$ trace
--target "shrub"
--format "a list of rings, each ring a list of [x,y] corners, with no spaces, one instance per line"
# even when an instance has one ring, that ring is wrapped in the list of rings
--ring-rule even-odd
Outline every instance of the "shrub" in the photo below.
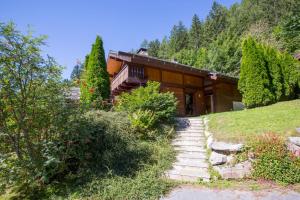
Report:
[[[242,59],[240,77],[238,84],[238,87],[243,97],[244,104],[248,107],[254,107],[267,105],[274,102],[275,97],[272,91],[271,83],[268,72],[267,65],[264,59],[264,55],[262,47],[252,38],[248,38],[243,41],[242,46]]]
[[[242,60],[240,77],[238,85],[240,91],[243,97],[243,101],[247,107],[253,107],[262,106],[277,102],[277,101],[287,99],[292,99],[296,97],[296,91],[299,90],[300,77],[299,66],[299,62],[295,60],[292,56],[286,53],[282,53],[269,46],[264,45],[257,43],[253,38],[248,38],[243,41],[242,48],[242,54],[243,52]]]
[[[300,183],[300,159],[293,157],[291,153],[287,149],[285,144],[285,140],[277,135],[272,133],[270,133],[261,136],[252,141],[250,145],[254,153],[255,158],[254,165],[253,177],[266,179],[284,183]]]
[[[129,113],[129,118],[133,127],[139,130],[144,131],[149,128],[150,129],[162,123],[172,123],[175,117],[177,101],[175,96],[171,92],[161,93],[159,92],[160,88],[160,84],[157,82],[148,82],[146,87],[140,87],[134,90],[130,93],[122,93],[119,97],[115,106],[116,111],[124,111]]]

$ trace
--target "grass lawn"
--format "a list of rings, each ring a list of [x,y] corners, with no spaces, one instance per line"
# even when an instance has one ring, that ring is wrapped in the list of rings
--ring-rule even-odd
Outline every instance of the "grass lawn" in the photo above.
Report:
[[[297,134],[296,133],[295,128],[300,126],[300,99],[291,101],[281,102],[268,106],[240,111],[228,112],[212,114],[208,115],[209,123],[209,127],[210,131],[214,134],[214,138],[217,140],[233,142],[242,142],[248,139],[263,133],[269,132],[273,132],[281,135],[285,137]]]

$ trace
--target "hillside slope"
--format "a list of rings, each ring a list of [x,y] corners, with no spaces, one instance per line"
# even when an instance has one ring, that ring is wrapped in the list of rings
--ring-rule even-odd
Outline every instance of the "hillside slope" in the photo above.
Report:
[[[218,140],[227,141],[244,141],[251,137],[264,133],[269,132],[274,132],[283,136],[288,136],[296,134],[295,128],[300,126],[300,99],[291,101],[281,102],[268,106],[240,111],[229,112],[219,113],[208,115],[209,121],[209,127],[210,131],[214,134],[214,138]]]

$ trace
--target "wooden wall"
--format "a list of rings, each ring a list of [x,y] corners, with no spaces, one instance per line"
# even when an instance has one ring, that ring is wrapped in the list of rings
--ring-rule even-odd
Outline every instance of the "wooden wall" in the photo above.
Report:
[[[214,100],[215,112],[220,112],[229,111],[233,109],[233,101],[241,101],[242,99],[241,95],[238,90],[236,84],[227,83],[223,82],[218,82],[214,87],[213,91],[214,95]]]
[[[193,93],[193,100],[194,104],[193,108],[194,112],[194,115],[199,115],[205,113],[205,108],[203,88],[203,78],[196,76],[189,75],[181,73],[158,69],[148,66],[143,67],[145,71],[145,75],[148,80],[157,81],[161,83],[161,91],[164,92],[168,91],[173,92],[176,97],[178,101],[177,111],[179,116],[185,116],[185,93]]]

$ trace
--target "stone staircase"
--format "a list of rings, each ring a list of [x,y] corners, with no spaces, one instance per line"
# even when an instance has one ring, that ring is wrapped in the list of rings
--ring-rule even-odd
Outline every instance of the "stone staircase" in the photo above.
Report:
[[[206,153],[206,139],[204,133],[204,126],[203,121],[200,117],[194,118],[177,118],[177,122],[178,120],[175,139],[171,142],[177,152],[175,164],[174,162],[171,169],[165,173],[166,177],[174,180],[194,182],[201,179],[204,181],[209,181],[210,177],[208,170],[209,165],[208,165]]]

